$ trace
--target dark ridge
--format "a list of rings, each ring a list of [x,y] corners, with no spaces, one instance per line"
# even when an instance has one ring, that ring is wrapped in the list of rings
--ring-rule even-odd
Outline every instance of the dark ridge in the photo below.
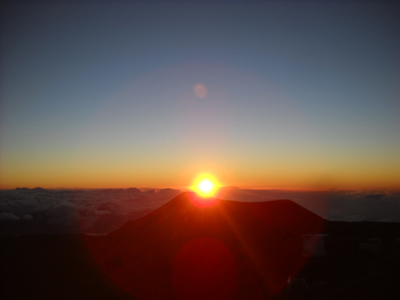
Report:
[[[262,222],[273,226],[286,227],[298,233],[321,233],[322,227],[326,220],[292,201],[287,199],[276,200],[263,202],[243,202],[218,199],[215,206],[205,208],[196,206],[190,199],[196,197],[195,193],[191,192],[184,192],[171,200],[159,208],[140,219],[132,221],[128,221],[122,228],[116,231],[121,231],[151,219],[164,219],[168,216],[172,218],[177,215],[182,215],[205,210],[217,210],[240,217],[240,215],[248,215],[248,218],[253,217]],[[110,233],[113,235],[118,233]]]
[[[175,299],[177,293],[182,293],[192,300],[198,288],[193,280],[192,284],[193,291],[188,291],[181,286],[186,279],[181,278],[182,282],[176,282],[176,259],[187,245],[199,242],[198,248],[216,248],[206,243],[215,243],[223,245],[227,256],[231,255],[237,271],[235,287],[230,292],[229,299],[253,299],[260,296],[269,297],[279,292],[285,285],[289,276],[300,268],[306,261],[301,255],[302,244],[301,235],[305,233],[321,233],[325,220],[313,213],[289,200],[280,200],[256,203],[217,200],[214,205],[202,207],[196,204],[199,199],[194,193],[186,192],[176,197],[158,209],[140,219],[128,223],[108,236],[106,245],[99,256],[101,262],[106,273],[115,278],[116,282],[132,294],[144,299]],[[209,284],[208,294],[204,296],[216,295],[225,299],[219,292],[218,287]],[[213,275],[213,266],[209,266],[202,272]],[[206,259],[198,252],[194,259],[201,261]]]

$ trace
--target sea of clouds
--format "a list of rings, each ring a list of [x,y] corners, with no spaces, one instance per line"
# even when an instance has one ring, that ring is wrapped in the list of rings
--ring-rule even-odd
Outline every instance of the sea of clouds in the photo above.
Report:
[[[20,189],[0,191],[0,234],[7,235],[36,234],[75,233],[100,234],[106,234],[122,226],[126,221],[139,218],[159,207],[182,192],[174,189],[146,190],[140,190],[135,188],[123,189],[79,190],[50,190],[39,188],[32,189],[20,188]]]
[[[338,221],[365,221],[388,222],[400,222],[400,191],[362,191],[340,190],[312,191],[278,190],[262,190],[240,189],[233,187],[221,189],[220,198],[232,200],[255,201],[267,201],[279,199],[289,199],[295,202],[317,214],[329,220]]]
[[[135,188],[123,189],[74,190],[56,190],[18,188],[14,190],[0,190],[0,235],[77,233],[96,234],[106,234],[121,227],[127,221],[137,219],[156,209],[181,193],[181,190],[173,189],[139,189]],[[329,220],[348,221],[363,221],[400,222],[400,192],[378,191],[374,192],[346,191],[333,190],[329,191],[306,191],[241,189],[234,187],[226,187],[220,189],[217,197],[222,199],[254,202],[281,199],[290,199]]]

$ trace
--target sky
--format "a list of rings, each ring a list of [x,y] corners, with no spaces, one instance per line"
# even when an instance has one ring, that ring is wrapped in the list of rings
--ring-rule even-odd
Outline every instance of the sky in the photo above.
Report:
[[[212,174],[222,185],[272,189],[400,189],[400,4],[395,2],[337,1],[71,1],[22,2],[12,1],[2,3],[1,18],[0,186],[3,190],[18,187],[69,188],[188,187],[199,174]]]

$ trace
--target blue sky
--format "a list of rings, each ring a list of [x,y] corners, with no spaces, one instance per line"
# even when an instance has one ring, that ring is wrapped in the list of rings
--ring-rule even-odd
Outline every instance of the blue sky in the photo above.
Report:
[[[393,2],[353,2],[226,1],[206,2],[191,1],[41,2],[13,2],[3,3],[1,45],[1,179],[3,188],[22,186],[44,186],[122,187],[135,186],[185,187],[197,173],[210,172],[228,185],[280,188],[348,187],[361,188],[399,188],[400,166],[400,55],[400,4]],[[198,97],[193,90],[198,83],[207,89],[206,97]]]

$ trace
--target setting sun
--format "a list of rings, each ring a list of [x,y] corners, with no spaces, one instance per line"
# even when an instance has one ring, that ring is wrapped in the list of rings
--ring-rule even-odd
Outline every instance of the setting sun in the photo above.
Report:
[[[218,186],[215,179],[208,175],[200,175],[195,181],[192,187],[192,191],[193,189],[199,196],[204,197],[210,197],[214,196],[217,190],[217,186]]]
[[[206,179],[206,180],[201,181],[199,185],[199,188],[202,192],[207,193],[211,191],[213,189],[214,185],[211,181]]]

